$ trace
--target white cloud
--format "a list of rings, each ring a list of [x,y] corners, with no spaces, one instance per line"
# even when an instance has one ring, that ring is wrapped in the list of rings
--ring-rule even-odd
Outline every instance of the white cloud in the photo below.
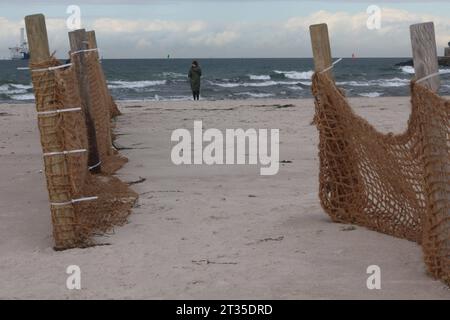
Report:
[[[102,19],[97,19],[91,24],[93,29],[99,32],[110,33],[125,33],[148,32],[183,32],[194,33],[203,31],[207,26],[206,22],[200,21],[181,22],[164,20],[154,20],[150,21],[140,20],[127,20],[123,19],[101,18]]]
[[[409,26],[412,24],[433,21],[435,24],[437,45],[441,51],[450,39],[450,19],[436,16],[414,13],[404,10],[382,7],[381,16],[381,29],[377,30],[369,30],[366,26],[368,15],[364,12],[353,14],[346,12],[341,12],[319,11],[307,17],[294,17],[288,20],[284,25],[285,29],[290,32],[298,32],[307,33],[309,25],[319,23],[327,23],[333,48],[336,55],[348,55],[355,52],[365,56],[410,56],[410,43]]]
[[[352,13],[344,12],[319,11],[306,16],[294,16],[286,21],[272,22],[249,22],[233,23],[215,22],[200,20],[186,21],[115,19],[107,17],[84,21],[86,29],[95,29],[99,45],[105,58],[142,57],[165,57],[169,52],[175,57],[302,57],[311,56],[309,33],[309,25],[324,22],[328,23],[334,57],[349,56],[354,52],[359,56],[410,56],[409,25],[426,21],[435,21],[436,35],[440,55],[450,38],[450,21],[447,17],[422,14],[386,7],[382,7],[382,27],[379,31],[366,29],[367,12]],[[46,19],[51,48],[58,51],[59,56],[64,56],[68,48],[67,30],[64,19]],[[20,29],[24,22],[10,20],[0,17],[0,56],[8,56],[7,47],[17,44]]]
[[[189,39],[189,42],[194,45],[214,46],[218,47],[222,47],[231,43],[240,37],[237,32],[229,30],[222,31],[224,32],[211,33],[204,35],[197,36]]]

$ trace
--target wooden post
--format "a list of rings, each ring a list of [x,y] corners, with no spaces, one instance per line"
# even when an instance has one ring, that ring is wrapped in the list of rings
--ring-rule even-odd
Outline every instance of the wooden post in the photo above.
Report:
[[[448,175],[450,163],[449,165],[447,138],[448,130],[446,126],[442,123],[442,119],[437,118],[430,114],[430,120],[424,127],[424,146],[423,150],[426,163],[424,170],[425,176],[425,182],[428,186],[433,213],[436,217],[426,217],[424,226],[426,238],[424,238],[424,248],[431,247],[433,252],[429,252],[425,249],[425,260],[436,269],[429,269],[434,275],[439,277],[441,272],[448,272],[450,269],[448,257],[450,245],[448,235],[450,224],[450,209],[449,205],[450,199],[448,191],[449,176]],[[434,28],[433,22],[412,25],[410,28],[415,74],[417,80],[437,72],[439,70]],[[439,91],[440,81],[439,76],[436,76],[420,83],[434,92]],[[439,228],[429,223],[431,221],[442,224]],[[443,232],[448,234],[438,234]]]
[[[419,79],[431,74],[438,72],[439,70],[437,51],[435,37],[434,22],[429,22],[427,23],[416,24],[410,26],[410,31],[413,57],[416,79]],[[425,81],[422,84],[430,89],[434,92],[438,92],[440,85],[440,79],[438,75]]]
[[[314,60],[315,67],[315,71],[319,72],[327,68],[332,65],[332,59],[330,42],[329,37],[327,24],[317,24],[310,26],[310,30],[311,42]],[[325,72],[332,80],[334,80],[333,74],[332,70]]]
[[[112,118],[118,115],[120,115],[120,111],[118,109],[116,104],[115,104],[113,99],[108,88],[106,77],[102,68],[102,73],[103,79],[102,79],[105,91],[106,96],[107,94],[107,98],[109,101],[109,109],[110,117]],[[89,46],[89,48],[98,48],[95,31],[88,31],[86,33]],[[96,52],[96,53],[99,59],[101,57],[100,56],[98,52]]]
[[[89,170],[94,173],[100,173],[101,171],[100,159],[97,146],[97,142],[95,126],[91,111],[92,109],[89,92],[89,83],[85,60],[85,53],[81,52],[76,54],[71,55],[71,59],[75,66],[77,75],[80,92],[80,95],[83,106],[87,130],[89,155],[88,156],[88,166],[93,169]],[[70,32],[69,33],[71,52],[75,52],[81,50],[86,50],[88,47],[85,29],[81,29]]]
[[[97,43],[95,31],[91,30],[93,31],[87,31],[86,33],[86,37],[89,49],[94,49],[98,48],[97,45]],[[97,58],[99,58],[99,56],[98,52],[99,51],[95,52]]]
[[[98,64],[100,80],[101,81],[100,88],[102,91],[103,99],[100,104],[96,106],[97,108],[101,107],[105,108],[102,113],[106,115],[105,119],[99,120],[107,123],[107,128],[106,132],[102,131],[106,136],[106,141],[100,141],[98,146],[100,155],[104,154],[109,155],[113,154],[110,121],[111,118],[110,113],[110,103],[111,99],[105,78],[100,61],[98,60],[97,64]],[[96,38],[95,31],[86,31],[86,37],[89,50],[98,48]],[[99,59],[99,51],[95,51],[94,53],[97,59]],[[97,126],[100,123],[96,122]],[[100,126],[98,129],[101,130]],[[105,145],[100,145],[103,143]],[[97,119],[94,120],[97,121]]]
[[[70,179],[65,155],[53,155],[51,156],[44,156],[45,171],[50,203],[66,203],[72,200]],[[50,60],[50,52],[44,15],[40,14],[25,16],[25,21],[30,53],[30,67],[37,64],[41,65]],[[62,206],[52,205],[51,210],[54,236],[56,249],[64,249],[76,246],[76,240],[77,240],[75,228],[76,224],[75,212],[72,204],[67,204]],[[62,132],[58,125],[60,116],[56,114],[49,116],[38,116],[38,124],[41,137],[41,141],[43,153],[64,151],[62,148],[61,138]],[[42,93],[38,93],[35,87],[36,101],[36,108],[38,112],[49,111],[53,110],[57,107],[51,95],[47,96]],[[53,74],[43,75],[42,72],[32,72],[33,83],[39,87],[55,83],[55,79]]]

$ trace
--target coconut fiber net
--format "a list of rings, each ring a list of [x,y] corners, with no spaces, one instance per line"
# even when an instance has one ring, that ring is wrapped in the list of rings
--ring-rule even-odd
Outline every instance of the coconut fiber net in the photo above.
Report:
[[[365,120],[353,112],[344,95],[327,75],[316,73],[313,77],[312,91],[315,98],[316,111],[314,121],[319,131],[320,181],[319,194],[322,206],[329,216],[336,222],[357,224],[377,231],[401,238],[405,238],[422,244],[425,262],[430,274],[450,285],[450,243],[449,136],[449,119],[450,103],[420,84],[412,82],[412,109],[406,132],[398,135],[380,133]]]
[[[132,207],[137,198],[137,194],[129,188],[127,184],[111,175],[126,162],[126,158],[120,156],[112,146],[111,135],[111,113],[118,114],[107,88],[98,58],[92,51],[85,56],[89,105],[80,97],[80,89],[77,72],[81,60],[72,58],[72,66],[63,68],[56,59],[31,64],[33,88],[34,88],[47,185],[50,201],[55,249],[65,249],[95,245],[94,236],[111,231],[113,226],[125,223]],[[95,140],[98,150],[100,173],[94,174],[89,171],[90,144],[88,136],[88,127],[90,123],[87,118],[93,122]]]

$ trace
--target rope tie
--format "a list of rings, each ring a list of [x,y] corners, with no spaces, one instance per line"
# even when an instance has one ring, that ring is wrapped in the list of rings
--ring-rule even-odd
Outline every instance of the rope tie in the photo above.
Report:
[[[64,206],[77,203],[79,202],[88,201],[97,200],[98,198],[98,196],[95,196],[91,197],[86,197],[75,199],[69,200],[71,201],[63,202],[55,202],[49,204],[52,206]]]
[[[339,58],[339,59],[332,63],[330,66],[323,70],[318,73],[324,73],[330,70],[338,63],[343,60],[343,58]]]
[[[81,107],[77,107],[79,108],[72,108],[60,109],[48,111],[45,111],[37,112],[38,115],[49,115],[62,113],[67,112],[80,111],[82,110]]]
[[[63,64],[61,65],[44,68],[32,69],[29,67],[18,67],[17,70],[31,70],[31,72],[40,72],[51,71],[55,70],[72,66],[72,63],[66,63],[68,64]]]
[[[435,77],[440,75],[440,74],[439,70],[438,72],[428,75],[417,80],[416,79],[416,83],[419,83]]]
[[[87,152],[87,149],[77,149],[75,150],[68,150],[56,152],[50,152],[42,154],[45,156],[61,155],[65,155],[74,153],[78,153]]]
[[[89,170],[91,170],[97,167],[101,164],[101,161],[98,162],[98,163],[92,166],[88,167]]]
[[[76,54],[88,52],[96,51],[100,50],[98,48],[94,48],[92,49],[88,49],[78,50],[71,53],[71,55],[75,55]]]

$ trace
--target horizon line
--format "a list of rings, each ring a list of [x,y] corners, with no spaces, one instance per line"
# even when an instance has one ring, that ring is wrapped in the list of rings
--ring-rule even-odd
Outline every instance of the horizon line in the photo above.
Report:
[[[234,59],[313,59],[313,57],[178,57],[174,58],[160,57],[138,58],[123,57],[117,58],[109,58],[101,57],[102,60],[184,60],[195,59],[199,60],[201,59],[205,60],[222,59],[222,60],[229,59],[229,60]],[[412,57],[402,56],[397,56],[375,57],[366,56],[354,57],[356,58],[350,56],[346,57],[333,57],[333,59],[340,59],[338,58],[347,59],[351,59],[355,60],[360,59],[412,59]],[[67,59],[67,56],[62,58],[56,58],[62,60]]]

